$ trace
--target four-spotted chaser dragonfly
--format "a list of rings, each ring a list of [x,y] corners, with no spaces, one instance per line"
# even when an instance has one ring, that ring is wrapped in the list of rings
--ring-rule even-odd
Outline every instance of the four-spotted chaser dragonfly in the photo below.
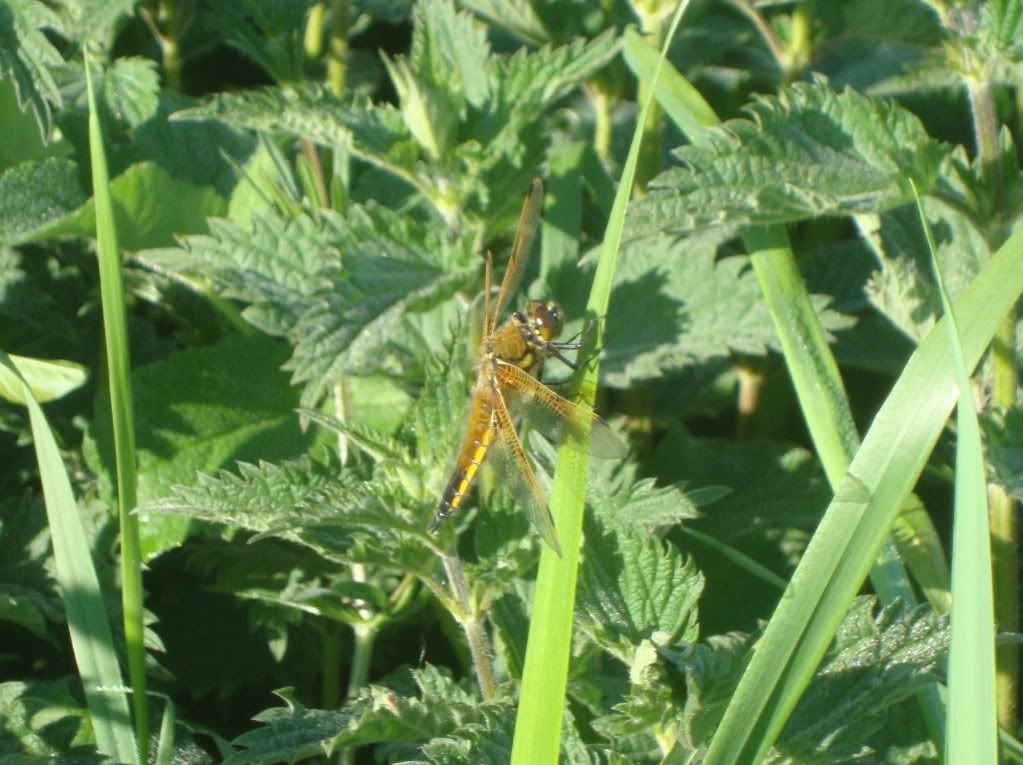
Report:
[[[532,300],[498,326],[497,321],[529,257],[536,234],[543,195],[542,181],[534,179],[520,216],[511,254],[496,300],[491,308],[491,257],[486,258],[483,299],[483,321],[477,379],[470,402],[467,425],[454,468],[429,530],[436,530],[444,520],[459,511],[484,459],[495,453],[501,481],[508,486],[546,542],[560,555],[558,536],[546,498],[525,455],[524,448],[513,427],[511,412],[522,406],[530,423],[556,443],[569,431],[575,431],[581,438],[566,440],[570,444],[584,444],[592,456],[613,460],[625,456],[627,446],[600,417],[554,392],[538,379],[546,359],[554,357],[574,370],[576,366],[563,352],[578,349],[582,343],[556,342],[565,321],[560,307],[554,300]]]

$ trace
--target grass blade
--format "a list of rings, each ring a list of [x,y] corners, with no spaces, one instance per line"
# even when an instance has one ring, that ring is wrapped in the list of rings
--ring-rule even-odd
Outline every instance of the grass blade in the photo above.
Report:
[[[947,352],[947,330],[942,319],[916,349],[878,413],[796,571],[779,606],[770,621],[709,748],[706,764],[757,762],[766,754],[820,661],[849,603],[862,583],[945,424],[958,391],[954,365]],[[961,319],[960,335],[966,367],[976,365],[1005,315],[1023,291],[1023,231],[1017,231],[991,259],[956,303],[955,315]]]
[[[520,699],[517,714],[511,761],[512,765],[541,765],[557,763],[567,683],[583,512],[582,500],[575,496],[572,486],[585,479],[587,460],[570,449],[562,448],[559,452],[550,504],[562,539],[563,556],[559,557],[545,545],[542,550],[531,616]],[[607,312],[613,276],[622,237],[626,207],[633,184],[639,152],[641,134],[652,99],[648,99],[637,118],[635,132],[616,192],[587,306],[587,316],[604,316]],[[595,363],[585,370],[580,387],[581,394],[591,407],[595,396],[598,367]],[[684,0],[676,11],[661,54],[662,63],[689,1]],[[589,348],[598,347],[602,340],[603,326],[599,323]],[[579,352],[585,358],[588,348]]]
[[[6,373],[22,381],[21,395],[28,410],[52,543],[57,577],[60,587],[73,649],[99,751],[117,762],[136,763],[137,751],[132,732],[127,700],[124,694],[101,690],[122,687],[123,681],[98,579],[69,479],[57,445],[47,420],[28,384],[6,354],[0,352],[0,365]]]
[[[136,470],[130,363],[123,279],[111,198],[109,192],[110,182],[88,59],[85,64],[89,112],[88,125],[102,306],[115,451],[117,494],[121,549],[122,599],[124,630],[139,758],[143,763],[148,760],[148,716],[146,698],[145,653],[143,641],[142,566],[137,518],[132,513],[136,505]]]
[[[980,430],[970,382],[970,371],[966,365],[956,322],[940,270],[934,241],[915,186],[914,194],[946,320],[949,348],[958,384],[956,473],[952,557],[952,634],[949,660],[948,707],[946,734],[946,757],[949,762],[997,763],[998,759],[996,693],[994,608],[991,576],[992,568],[985,469]]]

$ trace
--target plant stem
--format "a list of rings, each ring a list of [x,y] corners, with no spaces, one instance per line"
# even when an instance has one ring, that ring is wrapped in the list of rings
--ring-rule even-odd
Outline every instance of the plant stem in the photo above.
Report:
[[[321,704],[326,709],[332,709],[340,706],[341,636],[339,630],[331,626],[322,630],[322,639],[323,643],[321,660],[322,666]]]
[[[603,163],[607,164],[611,158],[612,132],[612,98],[599,84],[586,89],[594,112],[594,151]]]
[[[344,94],[348,52],[348,34],[350,22],[350,13],[349,0],[335,0],[332,4],[332,19],[327,60],[327,82],[332,92],[339,97]]]
[[[160,16],[163,33],[157,37],[162,51],[165,80],[166,87],[170,90],[181,92],[182,82],[182,65],[179,44],[181,29],[176,0],[160,0]]]
[[[785,73],[789,68],[789,56],[779,37],[761,13],[747,0],[729,0],[733,6],[749,19],[763,40],[772,56],[775,60],[785,79]]]
[[[663,113],[661,108],[653,97],[650,81],[641,80],[639,86],[637,103],[641,104],[650,103],[642,129],[642,135],[633,186],[633,196],[643,196],[646,185],[657,173],[661,167],[663,123]],[[654,48],[659,49],[663,46],[665,31],[664,23],[666,19],[660,14],[653,13],[647,14],[639,13],[642,32],[647,40]]]
[[[304,52],[307,60],[312,61],[319,59],[323,52],[323,30],[325,15],[325,2],[321,0],[310,7],[305,29],[303,41]]]
[[[496,694],[496,682],[489,640],[477,613],[471,603],[468,585],[460,558],[455,555],[444,554],[442,561],[453,597],[461,611],[458,620],[466,635],[467,641],[483,700],[488,701],[494,699]]]

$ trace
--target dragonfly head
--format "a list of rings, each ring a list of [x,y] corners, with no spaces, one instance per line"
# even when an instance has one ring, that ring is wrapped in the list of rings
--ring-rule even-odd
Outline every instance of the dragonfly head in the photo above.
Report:
[[[524,312],[532,329],[542,339],[549,342],[560,335],[564,326],[564,318],[561,306],[554,300],[532,300],[527,303]]]

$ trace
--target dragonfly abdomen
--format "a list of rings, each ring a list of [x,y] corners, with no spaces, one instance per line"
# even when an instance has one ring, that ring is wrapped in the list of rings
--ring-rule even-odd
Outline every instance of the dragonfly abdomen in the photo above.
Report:
[[[492,412],[487,412],[484,420],[483,415],[470,424],[470,432],[466,434],[457,462],[440,500],[437,512],[430,526],[430,530],[436,530],[444,520],[458,512],[477,475],[478,471],[497,435],[497,427]]]

